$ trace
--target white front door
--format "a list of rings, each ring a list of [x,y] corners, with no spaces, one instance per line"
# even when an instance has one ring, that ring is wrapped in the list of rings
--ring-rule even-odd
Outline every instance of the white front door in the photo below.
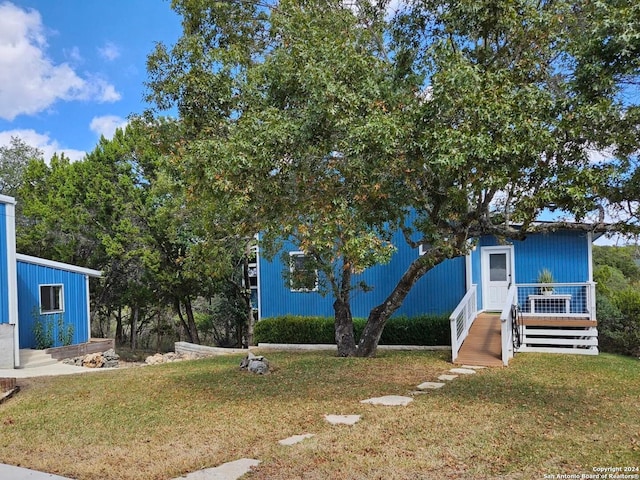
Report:
[[[513,263],[512,265],[513,254],[512,247],[508,246],[503,246],[499,247],[482,247],[483,299],[484,310],[489,311],[502,311],[505,305],[509,288],[512,282],[513,274]]]

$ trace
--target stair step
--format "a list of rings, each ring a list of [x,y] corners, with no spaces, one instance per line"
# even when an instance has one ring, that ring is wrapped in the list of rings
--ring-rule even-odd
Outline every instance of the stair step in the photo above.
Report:
[[[31,368],[44,366],[51,365],[58,363],[51,355],[46,353],[42,350],[24,349],[20,349],[20,366],[23,368]]]

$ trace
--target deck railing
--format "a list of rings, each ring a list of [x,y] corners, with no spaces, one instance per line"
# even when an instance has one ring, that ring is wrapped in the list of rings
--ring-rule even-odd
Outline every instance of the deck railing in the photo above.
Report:
[[[583,318],[587,317],[592,320],[596,319],[595,300],[595,283],[591,282],[582,283],[545,283],[517,284],[517,302],[524,316],[562,317],[578,317]]]
[[[450,316],[451,328],[452,358],[454,362],[457,358],[460,347],[467,336],[470,328],[477,315],[477,288],[474,283],[467,292],[456,308]]]
[[[513,358],[514,353],[513,342],[513,323],[515,320],[513,316],[516,310],[512,307],[517,305],[517,298],[518,286],[512,285],[508,290],[506,302],[500,316],[501,324],[501,343],[502,359],[503,365],[508,366],[509,359]]]

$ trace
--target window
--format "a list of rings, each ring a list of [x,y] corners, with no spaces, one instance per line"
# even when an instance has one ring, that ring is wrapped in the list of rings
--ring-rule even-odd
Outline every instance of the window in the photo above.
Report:
[[[40,313],[56,313],[64,311],[63,290],[63,285],[40,285]]]
[[[302,252],[290,252],[290,287],[291,291],[300,292],[313,291],[317,291],[318,287],[318,278],[317,271],[314,266],[313,259]]]
[[[431,244],[423,242],[419,244],[419,256],[422,256],[428,252],[431,248]]]

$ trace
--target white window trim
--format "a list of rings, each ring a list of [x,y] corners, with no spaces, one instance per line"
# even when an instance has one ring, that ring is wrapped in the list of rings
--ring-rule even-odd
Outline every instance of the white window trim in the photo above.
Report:
[[[41,315],[45,315],[63,313],[65,312],[65,306],[64,297],[65,299],[64,290],[64,284],[41,284],[38,286],[39,304],[39,311]],[[60,309],[56,310],[51,310],[43,311],[42,294],[42,287],[60,287]]]
[[[309,289],[305,288],[297,289],[293,288],[291,278],[289,282],[290,292],[313,292],[318,291],[318,274],[317,269],[314,270],[315,278],[315,284],[313,289]],[[289,253],[290,260],[289,265],[289,269],[291,275],[294,271],[293,265],[291,261],[292,257],[298,257],[300,256],[305,257],[309,256],[303,251],[293,251]]]

